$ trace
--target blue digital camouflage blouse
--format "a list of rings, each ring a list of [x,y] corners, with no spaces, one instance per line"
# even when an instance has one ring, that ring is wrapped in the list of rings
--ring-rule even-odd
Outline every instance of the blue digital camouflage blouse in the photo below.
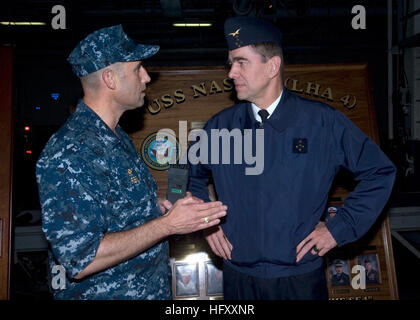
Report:
[[[51,247],[50,262],[50,270],[56,264],[64,267],[66,274],[65,289],[54,290],[54,299],[171,299],[170,274],[167,242],[162,242],[130,260],[81,280],[75,281],[71,279],[84,269],[94,258],[100,242],[106,233],[127,230],[143,224],[161,215],[156,196],[156,183],[137,153],[128,135],[117,125],[118,138],[103,121],[86,105],[80,100],[77,108],[62,127],[51,137],[37,162],[36,173],[42,210],[42,228]]]

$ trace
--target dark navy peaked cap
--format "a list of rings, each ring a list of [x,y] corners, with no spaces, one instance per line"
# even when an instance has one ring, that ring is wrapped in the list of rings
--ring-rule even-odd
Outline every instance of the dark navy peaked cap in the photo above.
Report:
[[[252,17],[232,17],[225,20],[224,30],[228,45],[228,49],[231,50],[250,45],[266,42],[271,42],[278,43],[281,47],[282,43],[282,35],[279,29],[268,21]]]
[[[118,62],[126,62],[146,59],[158,52],[160,46],[152,45],[138,44],[128,37],[120,24],[115,26],[104,28],[91,33],[76,46],[67,59],[72,66],[73,71],[79,78]]]

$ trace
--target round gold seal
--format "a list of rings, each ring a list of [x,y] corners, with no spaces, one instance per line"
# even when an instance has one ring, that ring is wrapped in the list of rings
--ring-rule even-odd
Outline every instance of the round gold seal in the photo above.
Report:
[[[178,161],[179,157],[179,144],[175,136],[169,133],[165,132],[155,132],[146,137],[142,143],[140,153],[143,160],[150,168],[157,170],[165,170],[169,169],[170,164],[174,164]]]

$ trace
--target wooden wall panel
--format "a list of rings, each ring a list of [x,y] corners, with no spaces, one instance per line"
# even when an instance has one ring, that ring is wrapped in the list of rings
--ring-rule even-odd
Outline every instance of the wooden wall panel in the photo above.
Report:
[[[10,228],[11,206],[11,190],[12,154],[12,125],[13,121],[12,104],[12,70],[13,48],[0,46],[0,139],[0,146],[1,150],[0,157],[0,300],[9,299],[9,293],[10,249]]]
[[[223,109],[233,104],[232,87],[229,89],[227,85],[223,85],[223,81],[227,78],[227,70],[224,68],[188,69],[183,68],[179,70],[175,68],[162,69],[158,68],[149,68],[148,71],[152,79],[152,84],[148,86],[147,95],[148,102],[145,113],[143,122],[143,126],[141,130],[132,134],[131,137],[139,152],[143,140],[150,134],[156,132],[161,129],[167,128],[173,130],[178,136],[179,126],[179,121],[187,121],[189,130],[192,122],[206,121],[214,114]],[[159,186],[159,196],[165,196],[167,188],[167,171],[159,171],[150,169]],[[168,101],[168,97],[173,100],[173,105],[169,107],[165,107],[163,95]],[[203,88],[205,88],[205,94],[198,92],[197,87],[204,92]],[[184,100],[178,103],[177,100]]]

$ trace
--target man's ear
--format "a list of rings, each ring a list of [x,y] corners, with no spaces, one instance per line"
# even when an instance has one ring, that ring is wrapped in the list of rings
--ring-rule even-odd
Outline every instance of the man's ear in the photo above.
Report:
[[[280,56],[273,56],[273,57],[269,59],[268,64],[269,62],[269,75],[274,78],[276,76],[280,73],[280,69],[282,62],[282,60]]]
[[[105,69],[102,73],[102,79],[106,85],[109,89],[114,90],[116,89],[117,77],[116,73],[113,70],[109,69]]]

